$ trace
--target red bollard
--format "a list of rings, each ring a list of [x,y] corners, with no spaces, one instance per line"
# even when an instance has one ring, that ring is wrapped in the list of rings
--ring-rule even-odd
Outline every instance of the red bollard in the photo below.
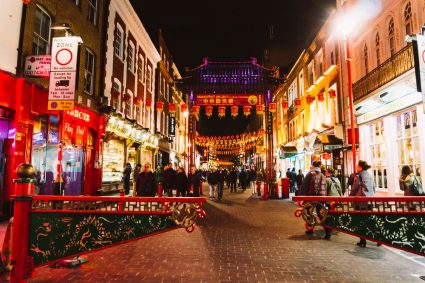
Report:
[[[118,211],[124,211],[124,203],[126,202],[122,201],[118,203]],[[119,191],[119,196],[121,197],[125,197],[124,190],[121,188]]]
[[[162,182],[159,182],[158,185],[158,197],[162,197],[162,191],[163,193],[162,186]]]
[[[261,182],[258,181],[257,184],[257,196],[260,197],[261,195]]]
[[[263,199],[264,200],[268,200],[268,189],[267,182],[264,183]]]

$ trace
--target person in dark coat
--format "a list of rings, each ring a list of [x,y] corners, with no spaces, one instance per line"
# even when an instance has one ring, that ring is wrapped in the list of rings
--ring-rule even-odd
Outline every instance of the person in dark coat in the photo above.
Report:
[[[291,193],[295,193],[296,189],[296,177],[297,175],[294,167],[290,173],[290,182],[291,186],[290,187],[290,191]]]
[[[143,172],[142,172],[138,174],[136,182],[137,196],[147,196],[154,197],[156,194],[157,188],[157,184],[155,174],[150,171],[150,165],[145,163]]]
[[[210,200],[214,200],[215,198],[215,189],[217,188],[218,180],[219,182],[219,177],[217,172],[215,168],[211,168],[211,171],[208,176],[207,179],[210,189]]]
[[[237,180],[237,174],[235,170],[235,168],[232,168],[231,172],[229,174],[230,191],[231,193],[233,192],[237,192],[236,186]]]
[[[301,169],[299,169],[298,174],[296,176],[296,184],[297,188],[295,194],[295,195],[299,195],[301,190],[302,185],[304,181],[304,176]]]
[[[169,163],[167,168],[164,173],[164,188],[167,193],[168,198],[173,196],[173,189],[176,189],[176,172],[172,167],[172,163]]]
[[[125,195],[128,195],[130,190],[130,178],[132,170],[131,164],[127,162],[123,172],[123,184]]]
[[[254,168],[252,168],[249,172],[249,180],[252,191],[252,194],[255,195],[257,194],[256,188],[257,189],[256,183],[257,179],[257,174]]]
[[[225,173],[223,169],[219,168],[218,172],[217,170],[218,181],[217,185],[218,193],[218,200],[221,200],[223,195],[223,191],[225,179],[226,178]]]
[[[188,187],[189,193],[190,193],[195,197],[199,197],[200,195],[200,188],[201,180],[203,177],[199,171],[196,171],[195,165],[190,168],[190,172],[188,176]]]
[[[242,167],[242,169],[239,175],[239,181],[243,191],[245,191],[247,186],[247,175],[244,169]]]
[[[188,181],[188,177],[187,177],[183,167],[179,167],[176,176],[176,185],[177,191],[176,196],[179,197],[179,196],[186,197],[187,195]]]

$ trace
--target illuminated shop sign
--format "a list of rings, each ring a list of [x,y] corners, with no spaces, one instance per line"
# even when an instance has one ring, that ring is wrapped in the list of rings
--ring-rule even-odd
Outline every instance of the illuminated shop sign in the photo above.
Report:
[[[77,109],[72,110],[66,111],[66,114],[73,117],[86,122],[90,122],[90,114],[88,114]]]
[[[149,145],[149,146],[157,148],[158,146],[158,138],[147,132],[143,130],[136,128],[132,125],[125,121],[116,117],[111,117],[106,128],[106,131],[112,132],[121,137],[132,140]]]
[[[368,122],[379,118],[398,111],[416,104],[422,101],[421,93],[415,92],[404,97],[386,104],[373,110],[362,115],[357,118],[357,123],[360,124]]]

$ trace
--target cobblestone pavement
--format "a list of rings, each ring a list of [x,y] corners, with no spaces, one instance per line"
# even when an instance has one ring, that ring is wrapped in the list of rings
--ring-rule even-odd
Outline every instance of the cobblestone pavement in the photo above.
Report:
[[[425,267],[413,262],[383,247],[378,247],[371,242],[365,250],[356,246],[357,238],[340,233],[333,235],[330,241],[322,239],[324,234],[321,228],[310,236],[305,234],[302,220],[294,217],[295,203],[288,200],[277,200],[263,201],[251,196],[251,191],[233,193],[225,190],[223,201],[209,201],[204,207],[207,213],[207,220],[191,234],[182,229],[177,230],[90,254],[88,263],[74,269],[44,267],[37,269],[31,282],[214,282],[385,282],[424,282],[418,277],[425,274]],[[209,192],[205,187],[204,194]]]

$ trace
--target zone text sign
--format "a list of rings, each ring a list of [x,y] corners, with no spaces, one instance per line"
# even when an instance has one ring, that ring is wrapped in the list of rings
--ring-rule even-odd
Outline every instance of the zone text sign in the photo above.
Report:
[[[70,110],[74,109],[75,90],[76,82],[77,63],[78,51],[78,45],[80,41],[80,37],[73,36],[69,37],[56,37],[52,39],[52,49],[50,73],[49,94],[48,110]]]

